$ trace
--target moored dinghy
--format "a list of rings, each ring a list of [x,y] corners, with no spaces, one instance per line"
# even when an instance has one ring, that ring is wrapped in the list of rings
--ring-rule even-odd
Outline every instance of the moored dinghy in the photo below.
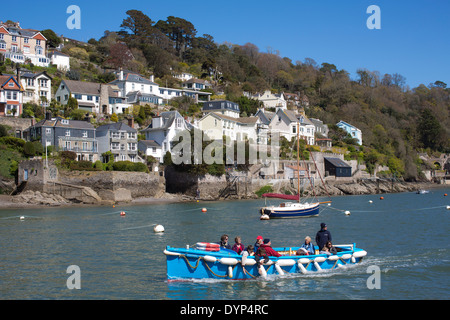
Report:
[[[368,253],[362,249],[358,248],[354,245],[336,245],[341,251],[334,255],[330,255],[323,254],[307,256],[297,256],[296,253],[299,247],[293,247],[273,248],[283,256],[279,257],[269,257],[269,260],[261,265],[259,265],[253,256],[244,257],[231,250],[221,248],[219,251],[207,251],[202,246],[194,248],[175,248],[168,246],[164,250],[167,260],[167,280],[209,279],[218,279],[241,280],[252,279],[269,275],[284,275],[288,273],[301,273],[306,274],[316,272],[323,270],[331,270],[343,265],[349,265],[359,263]]]

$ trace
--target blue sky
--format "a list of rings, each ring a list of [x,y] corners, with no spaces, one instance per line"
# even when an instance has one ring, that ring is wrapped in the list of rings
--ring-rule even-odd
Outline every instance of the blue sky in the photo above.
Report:
[[[105,30],[118,31],[128,9],[141,10],[154,21],[164,20],[171,15],[183,18],[193,23],[200,35],[207,33],[213,36],[217,43],[227,42],[242,45],[250,41],[265,53],[269,48],[279,51],[280,56],[290,58],[293,62],[311,58],[319,64],[326,62],[335,64],[338,69],[346,69],[354,79],[357,68],[365,68],[372,71],[379,71],[381,75],[399,73],[406,77],[407,83],[412,89],[422,83],[426,85],[437,80],[443,81],[450,86],[450,0],[427,1],[423,0],[369,0],[280,0],[276,1],[252,0],[205,1],[153,0],[141,1],[135,0],[121,1],[115,0],[105,1],[67,0],[50,3],[37,1],[23,0],[19,2],[4,2],[0,16],[0,20],[20,21],[22,27],[41,30],[49,28],[68,37],[84,41],[101,38]],[[66,13],[67,7],[73,4],[81,8],[81,30],[69,30],[65,24],[70,15]],[[370,5],[378,5],[381,10],[381,30],[369,30],[365,24],[370,15],[365,12]]]

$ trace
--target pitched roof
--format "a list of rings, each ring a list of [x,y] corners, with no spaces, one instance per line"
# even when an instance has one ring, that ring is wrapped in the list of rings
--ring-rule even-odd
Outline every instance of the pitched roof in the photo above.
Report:
[[[34,127],[56,127],[63,128],[82,129],[86,129],[93,130],[96,128],[89,122],[87,121],[73,120],[62,121],[66,119],[63,119],[59,117],[58,118],[54,118],[50,120],[44,119],[35,124]]]
[[[351,168],[351,166],[346,163],[342,160],[338,158],[331,158],[325,157],[323,158],[332,164],[332,165],[336,167],[347,168]]]
[[[67,87],[71,93],[76,93],[94,95],[99,95],[101,91],[101,84],[97,83],[87,82],[72,80],[63,80]],[[108,85],[108,95],[111,96],[115,96],[113,89]]]
[[[148,147],[152,147],[161,148],[161,144],[160,146],[156,141],[152,140],[140,140],[139,143],[143,144]]]
[[[137,130],[130,127],[126,124],[122,122],[118,122],[116,123],[111,123],[100,126],[97,129],[97,131],[120,131],[133,132],[133,133],[137,132]]]

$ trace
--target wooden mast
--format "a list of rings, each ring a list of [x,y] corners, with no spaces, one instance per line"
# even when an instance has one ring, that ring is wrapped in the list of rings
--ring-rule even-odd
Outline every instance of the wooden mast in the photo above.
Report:
[[[298,177],[297,175],[298,189],[298,203],[300,203],[300,171],[299,154],[300,153],[299,146],[299,130],[300,124],[298,121],[297,126],[297,171]]]

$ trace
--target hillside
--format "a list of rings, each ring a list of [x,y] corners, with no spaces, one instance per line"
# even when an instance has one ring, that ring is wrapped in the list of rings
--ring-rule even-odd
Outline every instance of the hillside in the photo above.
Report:
[[[198,35],[194,25],[185,19],[172,16],[156,22],[139,10],[129,10],[121,25],[121,29],[114,32],[105,31],[103,38],[89,40],[87,44],[79,42],[67,43],[62,51],[74,58],[71,72],[60,77],[109,83],[113,78],[112,71],[122,68],[148,76],[154,74],[157,83],[179,88],[181,82],[172,75],[177,73],[188,72],[199,78],[211,80],[215,94],[224,94],[228,100],[244,102],[243,109],[247,114],[256,112],[256,104],[242,98],[243,92],[254,93],[269,89],[278,92],[298,93],[301,97],[307,116],[320,119],[331,127],[331,138],[339,146],[347,147],[350,152],[348,157],[362,159],[370,168],[377,164],[387,165],[391,172],[408,180],[417,180],[423,167],[418,157],[419,152],[431,154],[450,153],[450,88],[438,79],[433,83],[410,88],[406,84],[406,79],[400,74],[384,74],[364,69],[357,70],[357,79],[351,79],[348,72],[329,62],[319,65],[311,58],[294,62],[287,57],[281,57],[278,52],[262,52],[250,42],[243,45],[219,44],[208,34]],[[363,130],[363,148],[356,147],[339,135],[339,131],[331,126],[343,120]],[[189,107],[182,111],[189,116]]]

